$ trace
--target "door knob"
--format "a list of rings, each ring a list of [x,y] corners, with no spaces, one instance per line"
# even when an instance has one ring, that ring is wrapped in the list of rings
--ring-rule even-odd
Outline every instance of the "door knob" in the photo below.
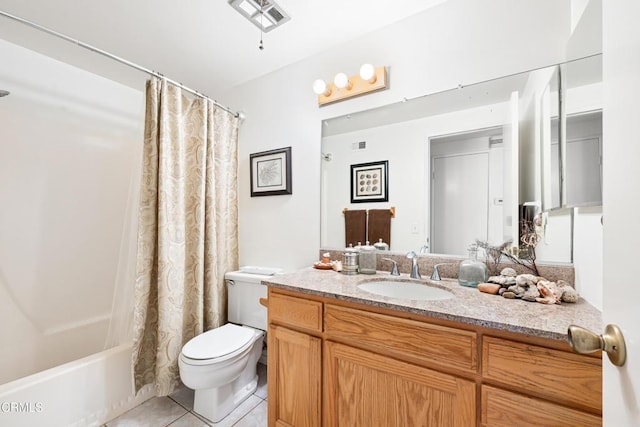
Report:
[[[570,325],[568,329],[568,340],[570,345],[576,353],[585,354],[601,350],[606,352],[611,362],[617,366],[624,366],[626,359],[626,347],[623,335],[621,330],[617,325],[610,324],[605,327],[605,334],[599,335],[579,326],[574,325]]]

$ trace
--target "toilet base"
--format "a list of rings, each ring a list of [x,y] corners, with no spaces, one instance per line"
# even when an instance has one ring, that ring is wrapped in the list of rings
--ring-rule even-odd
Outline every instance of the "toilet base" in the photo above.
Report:
[[[195,391],[194,400],[194,407],[193,411],[199,415],[215,423],[219,422],[228,415],[245,400],[256,391],[258,382],[258,376],[256,375],[250,382],[242,381],[245,385],[239,384],[242,382],[237,380],[229,384],[217,388],[209,389],[200,389]]]

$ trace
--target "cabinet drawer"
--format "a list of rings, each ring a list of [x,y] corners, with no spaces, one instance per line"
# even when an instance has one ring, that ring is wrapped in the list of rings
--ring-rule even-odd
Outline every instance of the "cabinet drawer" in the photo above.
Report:
[[[530,390],[544,397],[563,404],[576,404],[601,413],[602,387],[602,377],[601,360],[597,358],[491,337],[483,337],[482,366],[484,378],[524,390]]]
[[[427,360],[430,365],[436,365],[460,369],[471,372],[477,372],[477,354],[476,333],[443,326],[433,325],[417,321],[327,304],[325,310],[325,331],[328,337],[347,342],[352,342],[385,355],[392,355],[398,358],[412,362],[423,363]]]
[[[283,295],[270,291],[268,301],[268,314],[269,322],[290,326],[320,333],[322,330],[322,303],[317,301],[310,300]]]
[[[530,426],[546,427],[550,426],[559,427],[572,427],[579,426],[583,427],[602,426],[602,421],[601,417],[586,413],[549,402],[528,397],[489,386],[483,385],[481,395],[481,426],[502,427],[510,427],[517,426],[521,427]]]

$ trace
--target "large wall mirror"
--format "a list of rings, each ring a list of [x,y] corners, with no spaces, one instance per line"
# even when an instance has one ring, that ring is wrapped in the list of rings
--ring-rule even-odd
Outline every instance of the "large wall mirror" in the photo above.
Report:
[[[519,241],[519,213],[523,204],[543,206],[543,192],[550,194],[545,209],[550,207],[554,196],[557,207],[568,206],[575,183],[585,181],[578,175],[573,178],[572,165],[582,165],[582,156],[595,153],[603,139],[586,130],[597,126],[601,100],[595,75],[587,78],[578,61],[562,64],[453,89],[362,112],[357,112],[323,121],[321,181],[321,246],[328,248],[343,248],[345,244],[345,210],[396,209],[391,223],[390,250],[401,252],[412,251],[465,256],[468,245],[478,239],[497,244],[508,240]],[[351,203],[351,165],[388,161],[388,202]],[[561,145],[572,139],[581,139],[578,151]],[[560,114],[566,110],[564,126],[568,139],[564,139]],[[565,94],[566,107],[559,107],[560,94]],[[583,131],[571,131],[574,125],[583,126]],[[592,57],[582,60],[597,63]]]

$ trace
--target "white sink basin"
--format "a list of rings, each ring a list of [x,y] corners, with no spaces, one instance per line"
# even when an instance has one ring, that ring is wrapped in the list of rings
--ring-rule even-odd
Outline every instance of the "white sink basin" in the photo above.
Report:
[[[358,288],[364,291],[378,295],[400,299],[421,300],[443,300],[455,297],[451,292],[440,288],[418,283],[387,280],[378,281],[366,282],[358,285]]]

